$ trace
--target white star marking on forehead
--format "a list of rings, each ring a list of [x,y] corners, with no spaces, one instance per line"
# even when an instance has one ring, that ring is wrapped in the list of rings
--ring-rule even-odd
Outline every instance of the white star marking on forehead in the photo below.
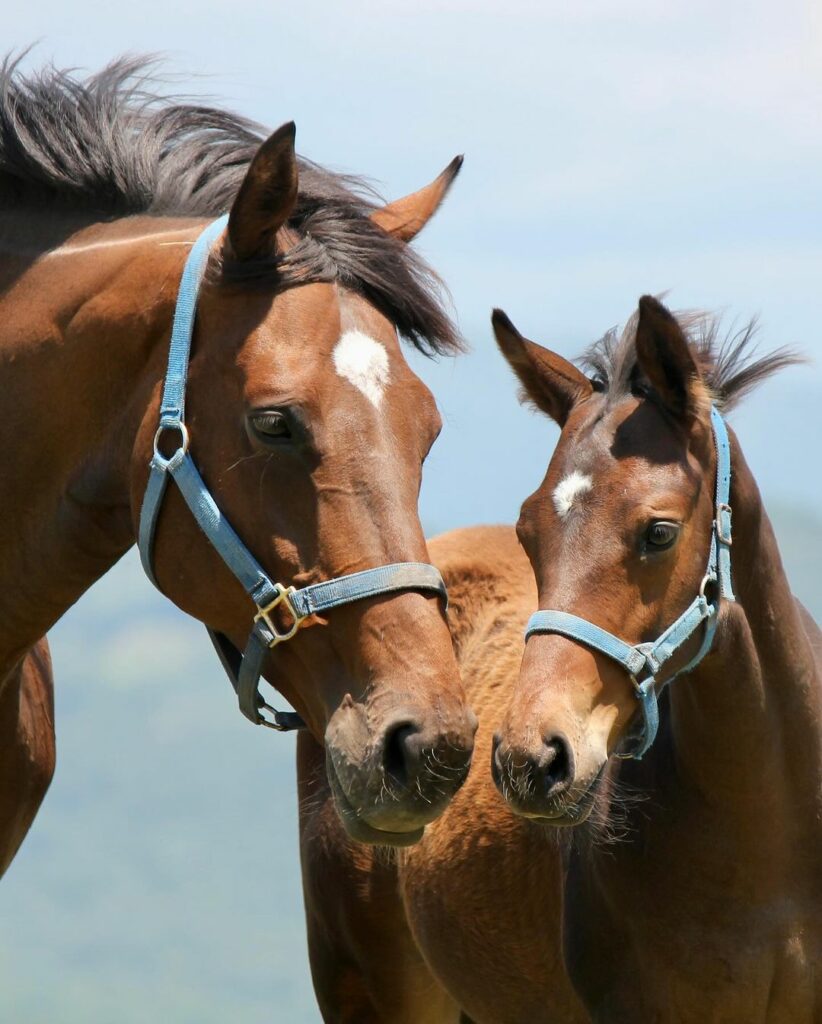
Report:
[[[552,497],[555,508],[560,517],[564,518],[571,510],[578,496],[592,489],[593,482],[591,477],[574,470],[562,479],[554,489]]]
[[[388,353],[382,344],[361,331],[355,329],[345,331],[335,347],[333,353],[334,366],[338,374],[355,386],[376,408],[380,407],[384,391],[389,379],[389,366]]]

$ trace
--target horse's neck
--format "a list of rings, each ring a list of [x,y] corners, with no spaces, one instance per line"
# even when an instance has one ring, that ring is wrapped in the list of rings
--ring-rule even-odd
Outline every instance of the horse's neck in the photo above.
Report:
[[[769,820],[775,830],[785,823],[818,821],[818,795],[822,786],[822,693],[819,663],[819,631],[792,596],[771,527],[750,471],[739,453],[734,458],[732,573],[737,602],[724,602],[714,650],[695,671],[672,682],[670,690],[672,762],[676,767],[676,780],[720,812],[730,829]]]
[[[188,224],[139,218],[90,225],[77,233],[71,225],[58,247],[44,249],[35,218],[5,218],[0,251],[0,322],[3,326],[0,338],[0,405],[5,439],[0,465],[0,492],[4,497],[3,527],[0,531],[0,681],[21,655],[129,548],[134,540],[128,469],[135,435],[160,376],[176,286],[187,249],[182,244],[197,232]]]

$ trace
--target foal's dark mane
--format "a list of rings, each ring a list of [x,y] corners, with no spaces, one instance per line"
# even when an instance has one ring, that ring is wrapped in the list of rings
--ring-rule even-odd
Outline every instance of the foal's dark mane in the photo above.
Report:
[[[49,203],[110,219],[137,214],[203,217],[220,215],[229,209],[252,157],[267,134],[259,125],[232,113],[159,93],[152,59],[122,57],[96,75],[81,81],[70,71],[49,67],[39,73],[22,74],[19,57],[7,57],[0,67],[0,209],[19,209],[22,204]],[[317,281],[336,281],[361,294],[380,310],[415,347],[428,354],[455,352],[461,348],[461,340],[444,306],[442,282],[409,245],[392,239],[369,219],[380,198],[363,179],[330,171],[302,158],[299,162],[299,194],[296,209],[288,225],[297,242],[278,257],[249,264],[223,261],[221,275],[228,281],[262,282],[280,288]]]
[[[739,329],[722,332],[720,318],[703,311],[688,311],[675,314],[688,339],[692,352],[713,400],[721,410],[727,411],[765,379],[786,367],[803,362],[803,357],[791,348],[783,347],[757,358],[756,347],[758,324],[754,318]],[[591,374],[596,383],[611,396],[616,397],[630,393],[640,383],[635,344],[638,317],[634,313],[621,333],[613,327],[584,353],[579,363]]]

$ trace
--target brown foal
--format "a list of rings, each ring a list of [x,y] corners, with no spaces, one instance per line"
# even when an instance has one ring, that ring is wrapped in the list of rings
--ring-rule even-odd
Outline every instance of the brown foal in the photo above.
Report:
[[[616,663],[572,638],[537,634],[530,638],[495,748],[495,777],[514,811],[546,825],[575,824],[565,885],[564,954],[572,982],[594,1021],[812,1022],[822,1020],[822,708],[820,631],[790,593],[771,527],[737,441],[731,436],[732,572],[736,601],[722,600],[713,647],[702,661],[664,690],[659,737],[641,761],[618,758],[638,709],[629,675]],[[517,531],[536,574],[540,607],[572,612],[633,643],[655,639],[694,599],[704,572],[712,528],[716,458],[710,423],[710,404],[726,409],[763,377],[791,360],[788,352],[745,364],[747,334],[734,346],[719,347],[711,331],[697,338],[658,302],[647,296],[621,339],[608,338],[591,352],[592,381],[566,360],[522,338],[502,314],[494,320],[499,343],[530,399],[563,429],[543,484],[524,504]],[[618,813],[623,840],[606,846],[595,841],[597,829]],[[693,657],[702,637],[695,635],[657,682],[662,684]],[[619,809],[621,791],[635,797]]]
[[[0,473],[6,515],[0,541],[0,732],[0,871],[12,860],[47,789],[54,765],[51,675],[44,634],[65,610],[132,545],[145,488],[178,283],[189,248],[209,218],[230,209],[227,233],[215,247],[199,302],[188,388],[187,418],[193,458],[223,512],[272,578],[296,586],[388,563],[429,560],[416,506],[422,463],[441,425],[433,397],[404,361],[398,334],[427,351],[457,351],[459,342],[438,297],[436,279],[407,244],[439,206],[459,168],[459,159],[423,190],[386,207],[377,205],[358,183],[295,158],[293,124],[263,140],[247,122],[221,111],[150,98],[142,65],[121,61],[85,84],[55,70],[28,81],[6,65],[0,98],[0,288],[2,411],[6,440]],[[411,591],[357,602],[309,621],[294,639],[270,652],[264,673],[301,713],[309,728],[303,746],[325,753],[346,830],[362,841],[401,844],[416,839],[466,778],[476,722],[465,701],[442,608],[434,597]],[[174,487],[164,499],[153,554],[158,585],[175,604],[243,647],[254,606],[200,531]]]

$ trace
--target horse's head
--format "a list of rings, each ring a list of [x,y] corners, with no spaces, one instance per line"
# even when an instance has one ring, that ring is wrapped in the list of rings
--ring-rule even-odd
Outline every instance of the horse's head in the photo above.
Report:
[[[701,371],[699,346],[689,341],[680,323],[656,299],[645,297],[621,340],[606,337],[600,344],[592,381],[564,358],[523,338],[501,312],[494,315],[497,341],[531,401],[560,425],[561,435],[541,487],[523,504],[517,532],[536,573],[540,608],[570,613],[632,644],[656,640],[695,599],[705,574],[714,517],[715,457],[710,420],[711,394]],[[496,783],[517,812],[572,825],[587,818],[593,802],[593,788],[611,754],[619,751],[640,710],[633,679],[621,664],[580,640],[552,633],[531,636],[526,645],[520,678],[495,744],[492,767]],[[703,631],[696,631],[664,670],[666,679],[694,657]]]
[[[433,396],[407,365],[398,341],[398,330],[422,348],[445,352],[459,347],[454,332],[434,295],[434,278],[407,244],[438,207],[460,165],[456,160],[434,183],[404,200],[377,209],[349,187],[349,182],[295,159],[293,125],[286,125],[260,146],[234,199],[224,239],[216,245],[200,296],[187,391],[186,417],[193,459],[222,512],[271,579],[295,587],[396,562],[428,562],[417,506],[423,461],[441,426]],[[434,596],[407,591],[361,600],[308,619],[293,638],[270,652],[263,673],[296,707],[326,749],[329,780],[344,823],[354,837],[368,842],[412,842],[445,805],[467,775],[476,721],[466,705],[441,602]],[[154,567],[159,586],[175,603],[243,648],[255,608],[199,529],[175,488],[169,488],[156,536]],[[146,413],[134,460],[134,507],[139,508],[145,487],[145,468],[156,423],[159,389]]]

